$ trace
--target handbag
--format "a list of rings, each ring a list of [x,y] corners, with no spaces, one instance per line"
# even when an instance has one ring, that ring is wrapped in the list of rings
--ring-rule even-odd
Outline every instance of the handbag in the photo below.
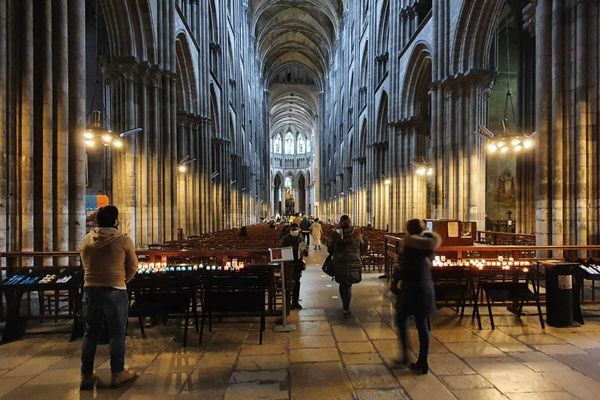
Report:
[[[334,268],[333,258],[332,255],[328,255],[324,262],[322,267],[322,271],[329,276],[334,277],[335,273]]]

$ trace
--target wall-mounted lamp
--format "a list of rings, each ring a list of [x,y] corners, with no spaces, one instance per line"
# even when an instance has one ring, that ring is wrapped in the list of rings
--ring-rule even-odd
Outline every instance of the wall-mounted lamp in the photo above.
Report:
[[[178,167],[179,173],[186,173],[188,169],[187,165],[191,163],[196,161],[196,158],[192,158],[192,157],[188,155],[184,159],[180,161]]]
[[[380,178],[383,179],[383,183],[386,185],[391,185],[392,181],[391,178],[386,176],[387,175],[382,174]]]
[[[141,128],[135,128],[121,132],[119,136],[122,138],[124,138],[128,136],[135,135],[135,134],[143,132],[143,129]]]

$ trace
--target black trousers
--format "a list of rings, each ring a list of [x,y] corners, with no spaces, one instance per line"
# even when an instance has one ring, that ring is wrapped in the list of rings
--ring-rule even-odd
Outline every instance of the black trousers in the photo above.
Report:
[[[302,235],[303,235],[307,243],[307,246],[310,246],[310,232],[306,231],[307,232],[303,231],[302,230]]]

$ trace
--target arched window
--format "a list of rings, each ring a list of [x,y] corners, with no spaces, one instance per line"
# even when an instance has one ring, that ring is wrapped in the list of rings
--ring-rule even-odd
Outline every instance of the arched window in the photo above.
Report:
[[[287,175],[284,182],[284,186],[289,189],[293,188],[292,187],[292,180],[291,176]]]
[[[311,151],[311,140],[312,139],[308,138],[307,137],[305,145],[305,149],[306,153],[310,153]]]
[[[305,139],[304,135],[299,133],[297,136],[297,144],[298,154],[304,154],[305,152]]]
[[[290,132],[288,132],[285,137],[285,154],[294,154],[294,147],[295,142],[293,134]]]
[[[273,152],[277,154],[281,154],[282,152],[282,138],[281,134],[277,134],[277,135],[273,140]]]

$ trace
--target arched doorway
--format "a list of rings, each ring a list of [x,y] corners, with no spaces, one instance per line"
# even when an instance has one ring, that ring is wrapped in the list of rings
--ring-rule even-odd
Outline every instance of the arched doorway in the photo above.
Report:
[[[285,177],[284,183],[285,195],[285,214],[290,215],[294,214],[295,210],[295,197],[293,181],[293,176],[290,174]]]
[[[300,175],[298,179],[298,209],[300,213],[306,214],[307,210],[306,209],[306,183],[305,178],[303,174],[300,174]]]
[[[281,177],[278,173],[274,178],[273,191],[273,205],[274,213],[277,214],[281,215],[282,213],[281,205],[282,203],[281,192],[282,194],[282,182]]]

